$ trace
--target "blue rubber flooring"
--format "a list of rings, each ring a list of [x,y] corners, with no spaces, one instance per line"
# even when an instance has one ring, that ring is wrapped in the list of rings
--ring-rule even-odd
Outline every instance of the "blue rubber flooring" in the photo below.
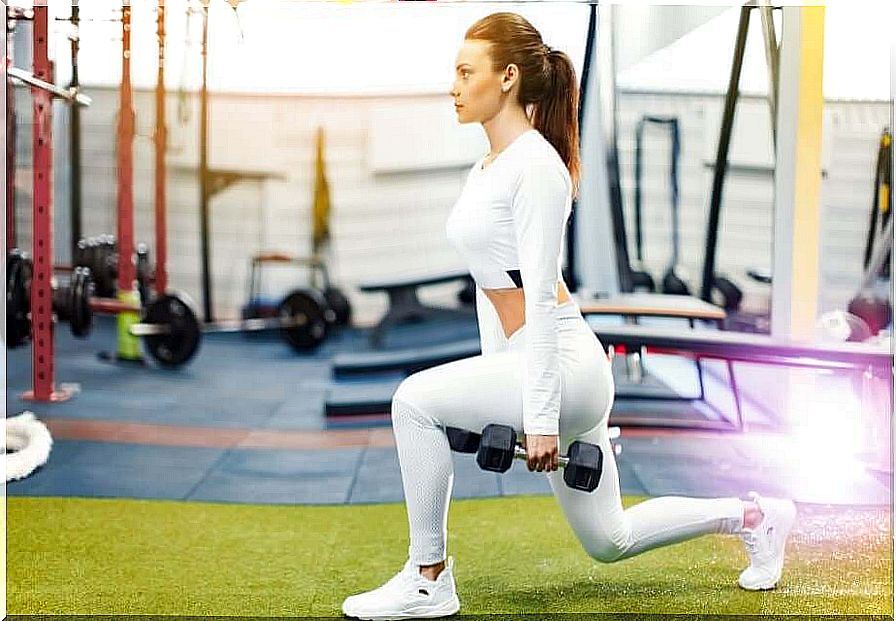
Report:
[[[199,354],[187,367],[174,371],[109,362],[96,355],[115,346],[114,325],[109,318],[100,318],[89,340],[74,340],[63,326],[57,330],[56,382],[78,384],[81,391],[70,401],[59,404],[25,403],[19,395],[30,386],[30,347],[7,352],[7,417],[29,408],[39,419],[46,417],[242,429],[323,431],[326,427],[322,403],[330,381],[330,360],[335,352],[367,348],[367,330],[346,329],[334,335],[314,355],[298,355],[273,335],[206,334]],[[301,450],[163,446],[113,442],[59,440],[54,443],[49,462],[26,479],[6,484],[10,496],[68,496],[145,498],[235,503],[320,504],[400,502],[404,499],[395,447],[365,447]],[[713,436],[662,434],[651,437],[623,433],[618,463],[622,493],[642,495],[743,496],[752,488],[770,495],[786,495],[805,502],[856,504],[890,504],[890,477],[854,463],[829,472],[792,450],[785,437],[777,442],[748,433]],[[471,455],[455,455],[454,498],[551,493],[543,474],[528,472],[521,461],[503,475],[480,471]],[[397,327],[389,334],[388,347],[400,347],[477,336],[474,317]],[[692,393],[696,382],[691,364],[660,357],[647,368],[677,392]],[[769,418],[760,396],[768,370],[759,369],[739,380],[742,386],[757,386],[748,415],[756,424]],[[707,393],[722,405],[727,398],[723,374],[708,377]],[[831,456],[819,455],[818,463],[830,465]]]

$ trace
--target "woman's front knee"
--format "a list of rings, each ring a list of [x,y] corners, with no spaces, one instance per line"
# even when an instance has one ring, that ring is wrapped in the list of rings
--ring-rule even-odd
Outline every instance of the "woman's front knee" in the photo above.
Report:
[[[419,395],[415,389],[416,380],[411,381],[415,376],[410,376],[401,382],[392,397],[391,416],[393,425],[398,424],[413,419],[422,419],[427,418],[423,410],[420,405]]]

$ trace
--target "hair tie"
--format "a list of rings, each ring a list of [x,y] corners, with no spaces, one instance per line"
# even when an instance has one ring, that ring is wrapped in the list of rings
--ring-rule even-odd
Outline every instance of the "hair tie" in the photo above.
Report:
[[[546,44],[543,44],[543,50],[546,55],[548,55],[552,53],[552,48]]]

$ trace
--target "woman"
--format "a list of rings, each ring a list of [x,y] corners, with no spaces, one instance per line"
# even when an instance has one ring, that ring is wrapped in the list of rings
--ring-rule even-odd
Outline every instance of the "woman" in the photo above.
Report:
[[[470,26],[457,58],[452,94],[460,123],[482,123],[492,150],[474,165],[445,226],[448,238],[467,262],[475,280],[482,355],[420,371],[403,381],[393,397],[392,416],[410,528],[409,558],[403,569],[380,588],[345,599],[343,613],[364,619],[430,618],[453,614],[460,609],[453,576],[453,557],[446,558],[448,505],[453,483],[452,457],[444,427],[457,427],[478,432],[489,423],[511,425],[524,439],[529,471],[544,472],[567,520],[587,553],[601,562],[615,562],[649,550],[713,532],[743,535],[751,561],[738,580],[741,587],[752,590],[773,588],[781,576],[785,541],[796,515],[790,500],[764,499],[751,492],[752,500],[658,497],[623,510],[617,470],[608,436],[608,418],[614,395],[613,376],[603,349],[562,281],[560,258],[564,228],[578,184],[577,80],[569,56],[544,45],[538,31],[525,19],[513,13],[495,13]],[[588,492],[567,488],[558,469],[558,452],[577,440],[601,446],[605,467],[597,490]]]

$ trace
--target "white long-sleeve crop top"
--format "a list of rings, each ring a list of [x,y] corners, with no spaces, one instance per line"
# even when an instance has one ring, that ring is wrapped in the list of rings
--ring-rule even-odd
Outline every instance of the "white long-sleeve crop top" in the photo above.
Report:
[[[476,285],[477,316],[483,356],[506,348],[507,340],[495,308],[481,289],[524,288],[526,331],[523,378],[523,425],[525,434],[557,435],[559,430],[561,383],[556,324],[557,317],[581,314],[578,305],[572,300],[557,308],[557,283],[561,278],[561,251],[566,225],[571,209],[571,180],[567,168],[552,145],[536,129],[518,135],[486,168],[481,167],[485,158],[478,160],[469,173],[462,191],[446,222],[446,234],[449,241],[466,262]]]

